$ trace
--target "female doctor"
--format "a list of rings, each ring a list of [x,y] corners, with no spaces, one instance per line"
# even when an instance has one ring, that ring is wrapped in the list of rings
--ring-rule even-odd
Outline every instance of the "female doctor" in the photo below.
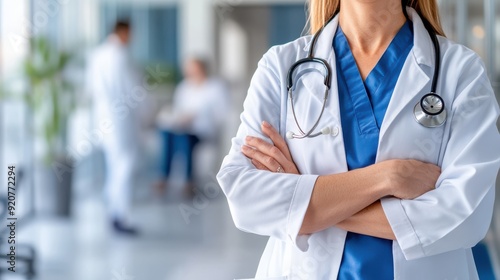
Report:
[[[242,123],[218,175],[219,182],[227,198],[235,224],[241,230],[270,237],[257,272],[257,279],[478,279],[471,248],[485,236],[492,218],[495,179],[500,165],[500,136],[496,126],[499,109],[482,63],[476,53],[445,38],[440,24],[435,0],[310,0],[310,20],[313,36],[304,37],[285,45],[274,47],[262,58],[252,81],[241,117]]]

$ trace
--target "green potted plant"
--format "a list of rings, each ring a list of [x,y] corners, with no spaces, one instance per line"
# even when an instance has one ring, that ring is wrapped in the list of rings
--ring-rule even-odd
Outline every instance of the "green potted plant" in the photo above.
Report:
[[[44,184],[37,183],[46,188],[51,187],[50,191],[54,192],[55,212],[59,215],[66,216],[70,215],[70,207],[72,172],[73,163],[65,155],[67,123],[68,118],[75,106],[74,97],[71,84],[64,74],[71,57],[69,53],[58,50],[52,46],[46,37],[38,37],[31,40],[31,51],[24,63],[24,73],[28,83],[28,90],[24,95],[26,104],[30,107],[34,117],[34,134],[40,144],[42,159],[39,166],[42,170]],[[61,165],[65,167],[69,172],[58,172]]]

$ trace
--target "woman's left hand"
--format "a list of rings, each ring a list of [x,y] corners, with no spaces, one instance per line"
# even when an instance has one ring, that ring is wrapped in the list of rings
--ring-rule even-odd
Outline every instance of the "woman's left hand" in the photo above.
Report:
[[[245,156],[247,156],[258,169],[263,170],[280,173],[300,174],[292,158],[288,147],[285,141],[277,131],[268,123],[264,121],[261,126],[262,128],[262,132],[271,139],[274,145],[267,142],[262,139],[250,136],[246,136],[246,145],[242,145],[242,151]]]

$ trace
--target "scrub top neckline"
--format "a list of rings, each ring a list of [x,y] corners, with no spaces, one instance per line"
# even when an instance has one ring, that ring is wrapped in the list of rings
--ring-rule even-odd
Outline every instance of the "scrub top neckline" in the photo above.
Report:
[[[407,21],[401,28],[375,66],[364,81],[365,86],[371,95],[377,94],[381,84],[390,79],[395,70],[394,65],[402,58],[407,58],[407,52],[405,51],[408,47],[408,43],[413,40],[413,36],[411,22]]]
[[[390,67],[383,67],[386,65],[390,65],[398,60],[402,53],[406,48],[408,41],[413,39],[412,25],[412,21],[406,21],[401,27],[393,38],[388,46],[373,68],[372,68],[367,76],[363,81],[362,77],[361,80],[365,83],[369,83],[373,80],[376,81],[379,77],[384,76],[393,69]],[[360,72],[353,55],[352,50],[345,34],[339,24],[335,35],[334,40],[345,40],[345,46],[348,48],[341,48],[341,50],[336,50],[337,52],[342,51],[343,53],[342,57],[345,55],[350,55],[355,64],[360,77],[361,77]]]
[[[377,94],[382,94],[379,90],[381,86],[397,74],[393,66],[402,59],[406,59],[408,55],[408,45],[412,46],[413,34],[411,21],[407,21],[401,28],[395,36],[375,66],[364,81],[363,80],[347,39],[339,24],[333,42],[333,47],[335,51],[337,59],[338,70],[343,79],[339,79],[338,83],[348,81],[350,86],[344,85],[352,102],[361,134],[368,134],[379,133],[382,120],[377,120],[375,116],[372,101]],[[368,99],[371,102],[363,102]]]

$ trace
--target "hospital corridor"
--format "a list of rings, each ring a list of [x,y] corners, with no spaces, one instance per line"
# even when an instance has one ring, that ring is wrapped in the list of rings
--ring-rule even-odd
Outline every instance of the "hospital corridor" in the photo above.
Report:
[[[249,279],[295,280],[358,279],[500,279],[500,109],[500,0],[373,0],[259,0],[0,0],[0,280],[216,280]],[[363,18],[376,8],[371,23],[354,21]],[[370,52],[356,46],[375,46],[384,51]],[[328,191],[323,183],[336,186]],[[371,40],[355,40],[367,35]]]

